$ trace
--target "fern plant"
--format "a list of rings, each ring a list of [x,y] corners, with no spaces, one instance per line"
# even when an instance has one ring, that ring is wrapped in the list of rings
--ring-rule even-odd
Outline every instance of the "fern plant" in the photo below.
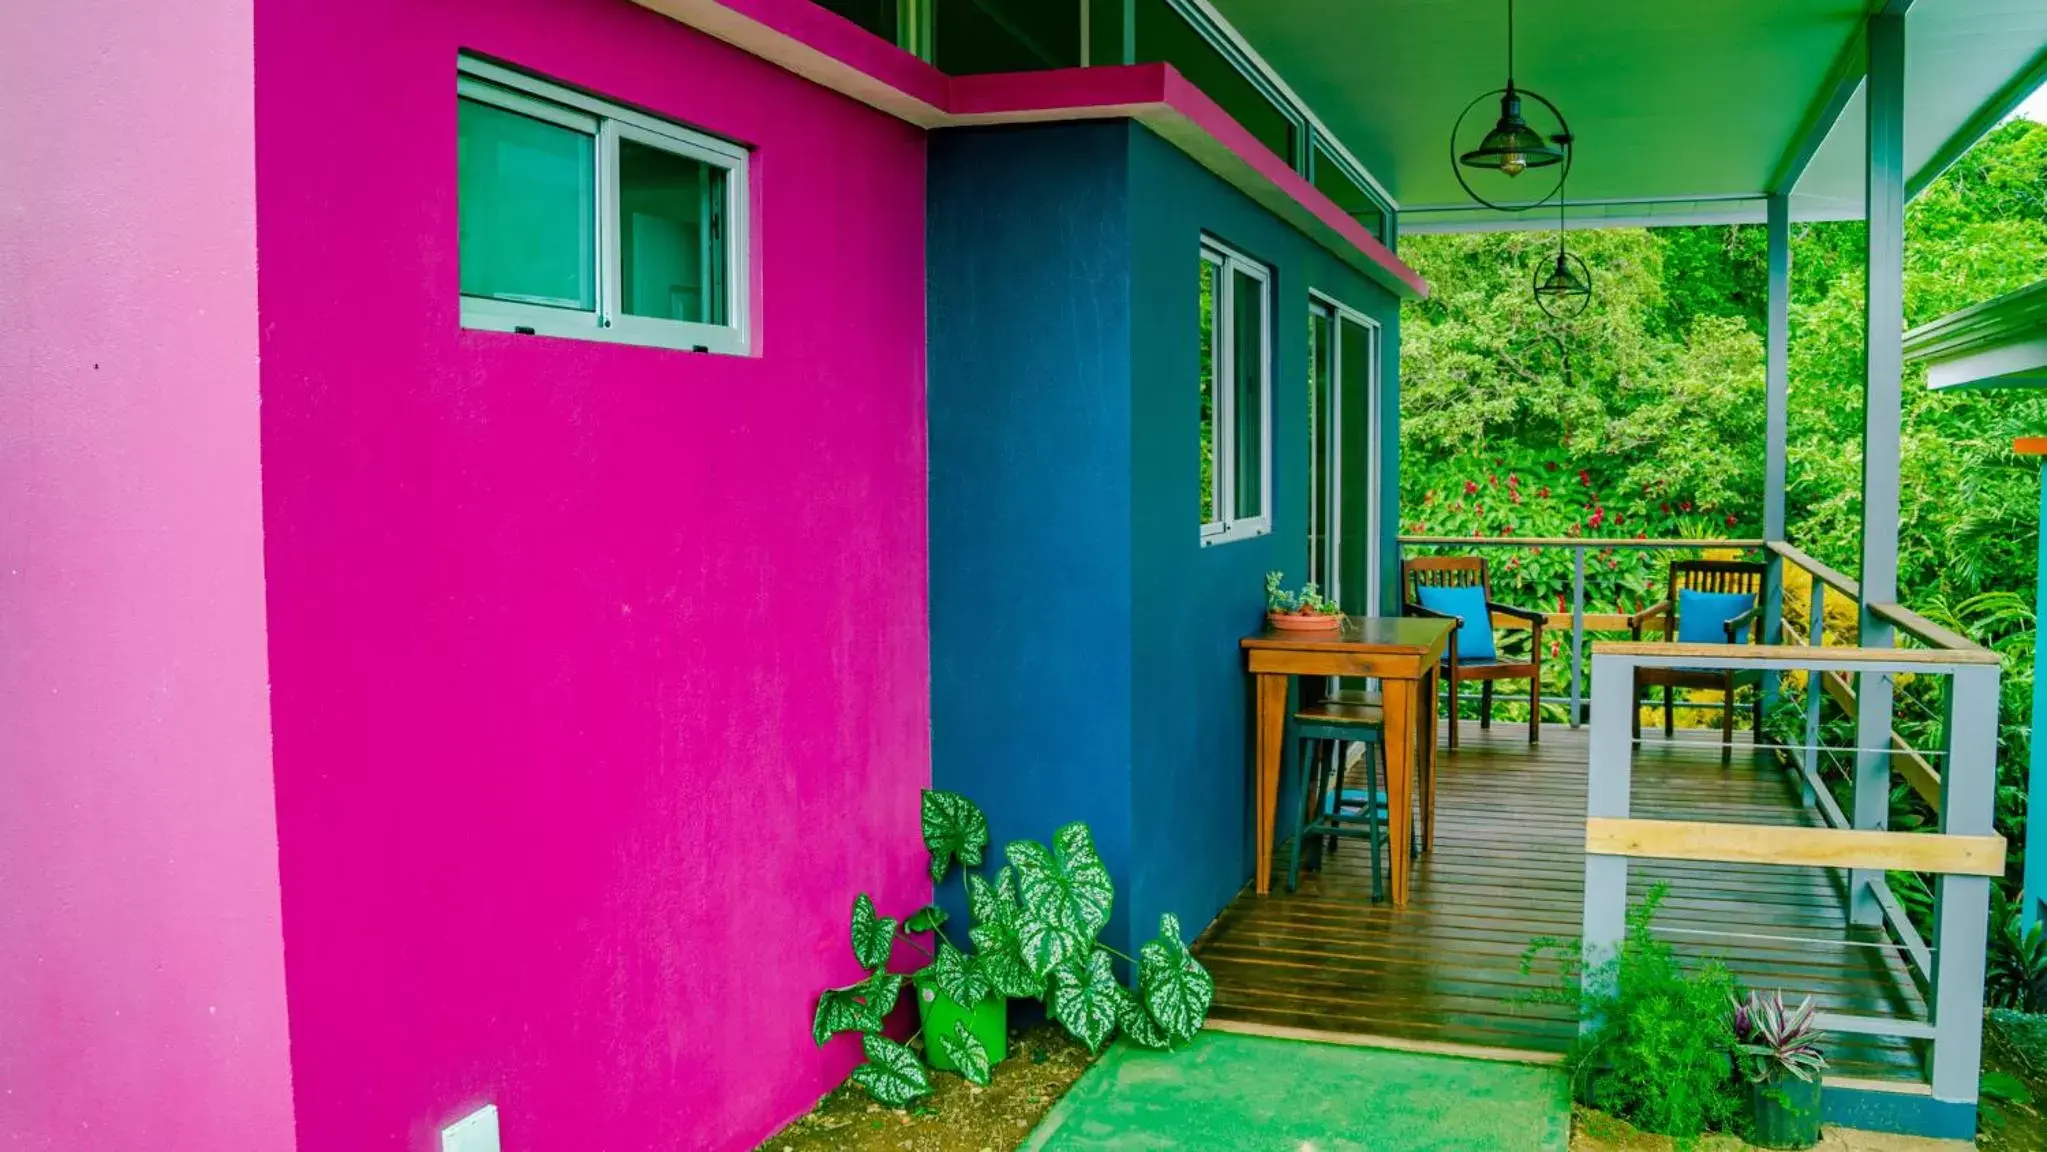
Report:
[[[1538,937],[1522,955],[1524,976],[1546,961],[1556,964],[1555,985],[1530,997],[1537,1002],[1567,1005],[1596,1023],[1576,1041],[1566,1061],[1578,1101],[1611,1113],[1648,1132],[1685,1138],[1731,1126],[1744,1102],[1732,1059],[1737,1037],[1727,1004],[1735,997],[1735,980],[1721,964],[1710,961],[1687,973],[1669,944],[1656,937],[1651,924],[1668,888],[1660,883],[1628,911],[1624,940],[1616,955],[1592,962],[1580,941]]]
[[[1993,909],[1985,978],[1987,1007],[2035,1012],[2047,1009],[2047,922],[2037,921],[2028,928],[2018,903],[2007,900],[2001,891],[1992,887]]]
[[[852,909],[851,940],[855,958],[870,973],[861,983],[822,992],[813,1017],[813,1038],[820,1047],[841,1031],[861,1033],[864,1058],[851,1077],[883,1105],[901,1107],[931,1091],[929,1070],[909,1042],[896,1042],[881,1034],[906,982],[935,989],[968,1009],[991,997],[1043,999],[1048,1015],[1094,1052],[1119,1031],[1141,1046],[1165,1050],[1187,1043],[1201,1030],[1213,997],[1213,979],[1186,948],[1176,916],[1162,915],[1158,936],[1144,944],[1134,959],[1099,941],[1113,907],[1114,887],[1085,824],[1074,822],[1057,829],[1050,846],[1024,839],[1005,846],[1005,864],[990,880],[984,861],[989,843],[988,821],[978,807],[958,793],[926,790],[922,798],[922,832],[934,885],[944,882],[957,862],[969,915],[969,951],[959,948],[945,931],[949,914],[933,903],[900,920],[879,916],[869,895],[859,894]],[[962,1022],[934,1041],[968,1081],[985,1086],[992,1073],[990,1053]],[[898,938],[927,956],[928,964],[909,974],[887,969]],[[1114,963],[1118,958],[1136,971],[1135,991],[1118,979]],[[936,946],[927,950],[915,937],[933,933]]]

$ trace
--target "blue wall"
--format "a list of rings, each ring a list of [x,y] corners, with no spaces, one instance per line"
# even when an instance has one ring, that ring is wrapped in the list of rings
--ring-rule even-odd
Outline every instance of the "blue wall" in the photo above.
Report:
[[[1237,640],[1262,623],[1264,573],[1277,568],[1296,584],[1306,574],[1309,465],[1307,375],[1309,292],[1315,289],[1376,320],[1390,336],[1398,306],[1384,291],[1172,146],[1141,127],[1130,128],[1134,327],[1133,409],[1137,414],[1131,498],[1134,681],[1137,695],[1131,774],[1134,798],[1132,912],[1140,933],[1155,925],[1159,912],[1177,911],[1190,934],[1206,926],[1252,874],[1250,690]],[[1198,258],[1204,232],[1273,270],[1273,529],[1270,535],[1203,548],[1199,536]],[[1354,468],[1346,507],[1364,508],[1363,471]],[[1382,361],[1382,378],[1391,381],[1394,366]]]
[[[1129,874],[1131,813],[1130,510],[1131,391],[1126,132],[1119,125],[1092,125],[937,132],[929,150],[929,421],[934,787],[964,792],[987,810],[996,845],[1022,836],[1045,840],[1062,822],[1085,820],[1118,881]],[[1108,940],[1127,941],[1121,901]]]
[[[1160,912],[1177,912],[1190,936],[1206,926],[1251,875],[1249,687],[1236,641],[1261,621],[1263,573],[1282,568],[1297,582],[1306,569],[1308,292],[1314,288],[1382,322],[1382,429],[1393,434],[1396,305],[1388,294],[1146,129],[1123,122],[939,132],[931,145],[929,321],[934,782],[972,795],[988,811],[996,840],[1046,836],[1064,820],[1087,819],[1118,882],[1119,904],[1106,939],[1122,949],[1153,934]],[[1274,289],[1273,531],[1265,537],[1201,548],[1198,519],[1198,258],[1204,232],[1272,268]],[[1365,507],[1364,470],[1350,469],[1346,507]]]

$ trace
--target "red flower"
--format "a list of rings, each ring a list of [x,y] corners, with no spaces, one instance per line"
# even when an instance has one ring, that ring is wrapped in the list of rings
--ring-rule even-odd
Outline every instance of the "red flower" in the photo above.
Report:
[[[1518,474],[1509,473],[1508,483],[1510,487],[1516,487],[1519,483]]]
[[[1688,512],[1692,510],[1692,505],[1689,501],[1685,501],[1680,504],[1681,511]]]
[[[1647,538],[1647,535],[1645,531],[1638,531],[1635,536],[1636,539],[1643,540]]]
[[[1521,497],[1517,490],[1510,492],[1511,503],[1518,505],[1521,501]]]
[[[1591,481],[1588,470],[1580,469],[1578,474],[1582,486],[1591,486]]]
[[[1613,569],[1617,568],[1618,564],[1617,560],[1609,559],[1608,564],[1609,568]]]
[[[1510,523],[1501,528],[1501,537],[1511,536],[1514,530],[1514,526]]]
[[[1467,480],[1464,487],[1464,491],[1467,496],[1477,494],[1479,487],[1475,481]]]
[[[1596,529],[1601,525],[1605,517],[1604,509],[1595,509],[1588,521],[1588,526]]]
[[[1725,522],[1728,527],[1732,528],[1736,526],[1737,520],[1736,515],[1730,514],[1725,518]]]
[[[1668,515],[1670,511],[1670,507],[1667,502],[1664,502],[1659,505],[1661,513]]]
[[[1544,467],[1546,471],[1553,472],[1558,469],[1558,465],[1553,461],[1544,461]]]
[[[1498,478],[1496,473],[1488,472],[1488,485],[1494,487],[1498,487]]]
[[[1545,485],[1538,488],[1537,495],[1541,498],[1548,499],[1551,493],[1549,487]]]
[[[1567,605],[1566,598],[1561,592],[1556,595],[1557,612],[1561,612],[1567,609]]]
[[[1483,515],[1483,505],[1474,504],[1472,510],[1475,515]]]

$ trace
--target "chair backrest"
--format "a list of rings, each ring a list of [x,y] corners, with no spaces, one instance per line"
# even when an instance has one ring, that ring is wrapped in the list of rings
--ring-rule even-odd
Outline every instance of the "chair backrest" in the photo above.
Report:
[[[1762,604],[1768,569],[1762,562],[1699,559],[1672,561],[1669,567],[1666,600],[1671,604],[1668,635],[1676,635],[1680,591],[1753,595],[1757,604]],[[1759,636],[1761,621],[1759,616],[1752,626]]]
[[[1423,586],[1438,587],[1458,587],[1479,586],[1488,602],[1492,599],[1486,560],[1477,556],[1438,556],[1403,560],[1401,567],[1406,603],[1419,603],[1419,588]]]

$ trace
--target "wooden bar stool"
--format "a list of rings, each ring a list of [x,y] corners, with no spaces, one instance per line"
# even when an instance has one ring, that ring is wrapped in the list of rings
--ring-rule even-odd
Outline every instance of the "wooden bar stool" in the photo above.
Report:
[[[1384,714],[1374,694],[1340,693],[1294,712],[1290,722],[1296,742],[1302,805],[1291,847],[1286,890],[1297,890],[1303,842],[1312,837],[1326,837],[1333,853],[1338,838],[1362,836],[1369,840],[1374,900],[1384,899],[1384,883],[1380,861],[1380,847],[1387,816],[1387,798],[1379,776],[1383,761]],[[1343,787],[1350,744],[1364,744],[1365,787],[1360,790]]]

